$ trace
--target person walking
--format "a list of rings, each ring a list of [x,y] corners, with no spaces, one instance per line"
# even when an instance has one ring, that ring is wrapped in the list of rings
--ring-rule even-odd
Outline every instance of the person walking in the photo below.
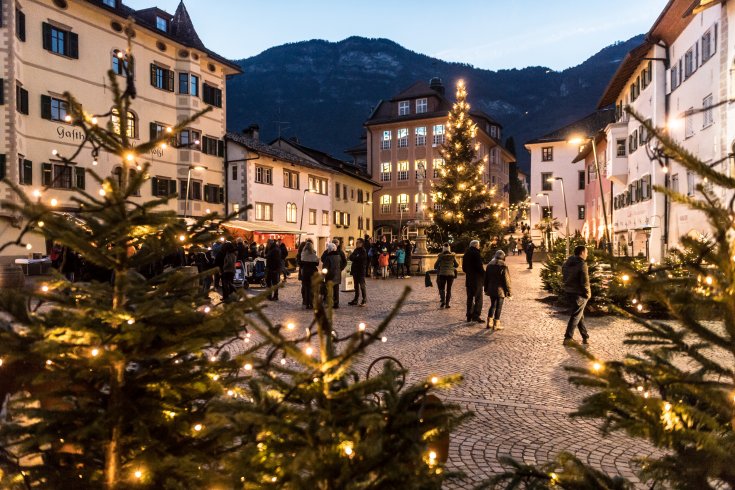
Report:
[[[509,242],[509,251],[510,255],[514,255],[516,254],[517,246],[517,240],[513,237],[511,235]]]
[[[234,287],[233,283],[235,274],[235,266],[237,259],[237,253],[235,245],[228,241],[223,248],[224,253],[221,279],[222,283],[222,295],[223,301],[227,301],[232,293],[234,292]]]
[[[437,282],[440,298],[440,308],[450,308],[451,295],[453,282],[456,276],[458,264],[456,260],[455,254],[451,252],[448,242],[442,245],[442,250],[435,263],[433,268],[437,270]]]
[[[265,272],[266,276],[266,287],[273,288],[268,296],[268,300],[273,301],[278,301],[278,286],[282,269],[282,262],[280,248],[273,240],[269,240],[265,250],[266,260],[266,268]]]
[[[468,249],[463,258],[462,269],[465,273],[466,281],[465,285],[466,289],[467,302],[466,317],[468,323],[474,321],[480,324],[484,322],[480,317],[482,313],[483,295],[483,286],[485,271],[480,251],[480,242],[477,240],[472,240]]]
[[[332,309],[339,309],[339,290],[341,282],[341,259],[340,254],[337,250],[337,246],[333,243],[328,243],[326,251],[322,256],[322,267],[325,274],[324,283],[322,286],[322,292],[323,304],[328,307],[329,305],[327,287],[332,287]]]
[[[365,306],[367,301],[366,294],[366,264],[368,259],[366,251],[364,247],[364,240],[359,237],[356,241],[356,247],[349,257],[349,261],[351,261],[351,274],[353,278],[355,291],[354,299],[347,304],[354,306],[358,305],[358,303],[360,292],[362,293],[362,300],[359,304],[361,306]]]
[[[319,258],[314,248],[313,242],[308,238],[303,244],[299,259],[300,268],[299,273],[302,284],[302,303],[305,309],[313,309],[313,295],[314,293],[312,283],[314,276],[317,272],[319,262]]]
[[[532,240],[529,240],[529,241],[525,249],[526,256],[526,260],[528,264],[528,269],[533,269],[533,254],[535,250],[536,247]]]
[[[568,323],[564,338],[564,345],[570,345],[573,341],[574,329],[578,329],[582,337],[582,344],[589,344],[589,335],[584,320],[584,309],[591,296],[591,292],[588,267],[586,261],[588,254],[587,248],[582,244],[574,248],[574,255],[570,256],[565,262],[562,267],[564,290],[567,296],[568,301],[572,307],[571,315]]]
[[[508,268],[505,263],[506,254],[502,250],[498,250],[487,267],[484,279],[484,288],[485,294],[489,296],[491,302],[487,317],[486,328],[496,330],[502,330],[500,320],[504,299],[511,296],[511,282]]]

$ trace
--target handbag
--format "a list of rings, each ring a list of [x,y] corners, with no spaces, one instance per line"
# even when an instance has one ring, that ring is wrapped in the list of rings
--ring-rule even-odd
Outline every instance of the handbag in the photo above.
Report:
[[[431,280],[430,273],[428,270],[425,274],[425,287],[433,287],[432,281]]]

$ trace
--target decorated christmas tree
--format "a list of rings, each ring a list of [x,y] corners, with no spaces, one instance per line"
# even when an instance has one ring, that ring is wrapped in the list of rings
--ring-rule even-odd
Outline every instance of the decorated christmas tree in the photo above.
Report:
[[[367,355],[367,348],[386,341],[386,328],[395,311],[380,326],[360,328],[340,339],[332,331],[331,312],[320,308],[307,332],[272,324],[261,307],[265,295],[250,297],[239,294],[236,301],[220,302],[217,295],[202,294],[198,279],[212,271],[192,275],[187,267],[162,271],[156,266],[164,257],[207,246],[219,238],[222,219],[212,214],[187,223],[161,199],[140,200],[138,191],[151,180],[146,155],[157,146],[168,144],[180,129],[190,125],[200,114],[165,131],[159,138],[137,145],[113,124],[112,114],[126,114],[134,101],[133,58],[128,49],[125,67],[130,69],[125,88],[119,87],[116,74],[109,73],[114,109],[104,114],[90,114],[71,94],[66,94],[70,123],[84,133],[86,139],[72,155],[54,155],[69,166],[81,155],[95,159],[104,152],[117,157],[123,169],[120,180],[87,170],[99,189],[74,193],[75,216],[55,212],[58,203],[42,194],[30,196],[9,182],[17,197],[2,204],[22,218],[24,226],[14,244],[25,245],[31,232],[80,254],[87,265],[100,272],[92,282],[70,282],[59,274],[30,288],[0,291],[0,385],[8,398],[0,431],[0,487],[5,488],[107,488],[367,488],[371,487],[438,488],[447,476],[444,466],[447,432],[463,418],[453,407],[445,407],[430,394],[456,378],[432,378],[404,388],[405,373],[397,361],[376,364],[369,379],[362,379],[354,363]]]
[[[461,237],[487,239],[499,230],[499,207],[492,202],[492,197],[498,190],[489,187],[482,179],[487,166],[486,158],[477,159],[478,144],[475,139],[478,130],[470,115],[470,106],[467,101],[467,91],[462,80],[457,83],[456,100],[449,114],[446,126],[445,142],[441,150],[445,165],[441,168],[439,181],[432,183],[432,194],[434,202],[438,205],[433,218],[442,236],[457,240]]]
[[[674,189],[656,187],[671,199],[701,212],[708,222],[711,232],[703,236],[681,238],[679,250],[661,265],[642,269],[618,264],[619,280],[627,286],[630,308],[617,310],[640,326],[625,341],[636,350],[622,360],[604,360],[580,348],[585,366],[568,368],[573,373],[570,382],[592,389],[573,416],[601,419],[603,434],[621,430],[632,437],[644,439],[662,451],[640,461],[640,478],[651,488],[711,489],[735,487],[735,261],[735,217],[732,206],[735,179],[702,161],[669,137],[633,113],[633,117],[643,124],[654,139],[649,145],[650,156],[668,169],[672,161],[701,177],[694,196],[681,195]],[[606,477],[567,454],[563,454],[554,462],[536,469],[512,461],[509,471],[495,480],[495,485],[512,488],[522,484],[532,488],[625,488],[634,486],[625,480]],[[673,321],[648,320],[642,317],[651,302],[664,306]]]

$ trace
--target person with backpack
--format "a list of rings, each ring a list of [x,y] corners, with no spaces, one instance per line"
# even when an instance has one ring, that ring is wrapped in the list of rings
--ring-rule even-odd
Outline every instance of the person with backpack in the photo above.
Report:
[[[511,285],[509,271],[505,263],[506,254],[502,250],[498,250],[487,267],[484,278],[484,291],[486,295],[490,297],[490,307],[488,311],[486,326],[487,329],[500,330],[503,328],[500,323],[500,318],[505,297],[511,297]]]
[[[442,245],[442,250],[435,263],[433,268],[437,270],[437,282],[440,298],[440,308],[450,308],[450,304],[452,293],[452,288],[453,282],[457,274],[457,269],[458,265],[455,254],[451,252],[448,242]]]

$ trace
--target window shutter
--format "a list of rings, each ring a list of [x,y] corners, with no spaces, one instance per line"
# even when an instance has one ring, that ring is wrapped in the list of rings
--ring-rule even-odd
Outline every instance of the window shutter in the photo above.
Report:
[[[158,136],[157,125],[154,121],[149,124],[150,132],[150,139],[151,141],[155,140]]]
[[[23,160],[23,183],[27,185],[33,185],[33,170],[32,161],[28,160]]]
[[[78,59],[79,57],[78,34],[72,32],[68,32],[69,45],[69,49],[68,53],[71,58]]]
[[[26,40],[25,14],[20,10],[16,8],[16,31],[18,38],[21,42],[25,42]]]
[[[50,186],[52,183],[52,164],[48,163],[42,163],[42,185],[46,186]]]
[[[21,108],[20,112],[26,115],[29,115],[28,91],[24,89],[20,89],[20,108]]]
[[[224,157],[225,148],[224,144],[224,140],[218,140],[217,143],[217,156],[220,157]]]
[[[42,25],[43,45],[43,49],[47,50],[51,50],[51,26],[47,23],[44,22]]]
[[[207,104],[211,104],[212,102],[212,92],[211,88],[208,84],[204,83],[203,86],[203,101]]]
[[[174,180],[170,180],[168,181],[169,187],[169,191],[168,195],[171,196],[176,194],[176,181]]]
[[[41,95],[41,116],[43,119],[50,120],[51,118],[51,97],[47,95]]]
[[[156,82],[157,76],[156,78],[157,69],[156,65],[152,63],[150,66],[150,71],[151,85],[155,87],[156,86]]]
[[[0,105],[4,105],[5,102],[4,97],[4,79],[0,78]]]
[[[0,154],[0,179],[4,179],[6,176],[6,158],[7,158],[5,154]]]
[[[168,91],[173,92],[175,91],[174,82],[174,72],[169,70],[166,70],[166,74],[167,86]]]
[[[76,184],[76,188],[81,189],[85,189],[85,169],[81,167],[77,167],[73,170],[75,170]]]
[[[151,192],[152,196],[158,196],[158,178],[154,177],[151,178],[152,186],[152,190]]]

